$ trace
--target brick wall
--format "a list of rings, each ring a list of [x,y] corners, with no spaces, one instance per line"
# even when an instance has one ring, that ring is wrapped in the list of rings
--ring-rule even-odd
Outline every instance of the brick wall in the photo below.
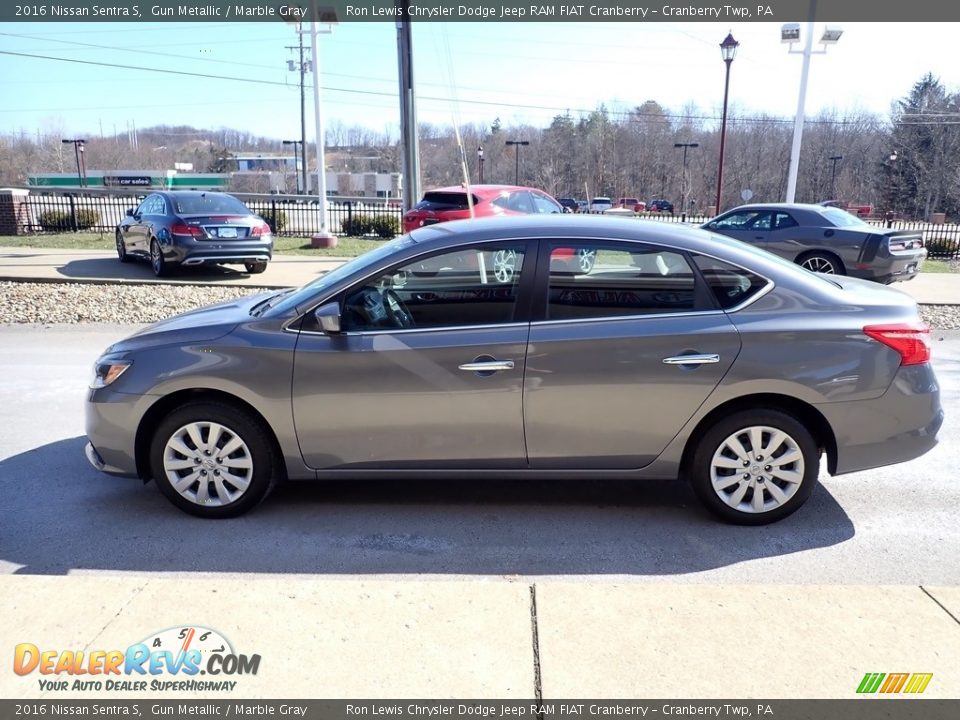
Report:
[[[22,233],[21,226],[30,224],[29,217],[29,209],[25,200],[30,191],[18,189],[6,189],[0,188],[0,236],[18,235]]]

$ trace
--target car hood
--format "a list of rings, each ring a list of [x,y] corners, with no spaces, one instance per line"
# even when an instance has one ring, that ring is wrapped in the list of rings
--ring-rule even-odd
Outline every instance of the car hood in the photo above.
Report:
[[[223,302],[183,313],[150,325],[108,348],[107,353],[124,352],[175,344],[210,341],[222,337],[230,332],[240,323],[250,318],[251,308],[277,292],[270,291]]]

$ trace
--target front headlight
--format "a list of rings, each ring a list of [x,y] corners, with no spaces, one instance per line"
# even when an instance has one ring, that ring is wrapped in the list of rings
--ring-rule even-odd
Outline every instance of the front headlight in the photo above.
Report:
[[[105,355],[96,361],[94,365],[94,374],[90,384],[90,389],[98,389],[110,385],[124,373],[132,365],[132,360],[126,359],[116,355]]]

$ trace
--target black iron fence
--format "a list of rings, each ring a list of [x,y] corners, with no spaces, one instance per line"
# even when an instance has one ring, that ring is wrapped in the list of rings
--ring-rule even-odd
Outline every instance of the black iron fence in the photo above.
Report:
[[[52,190],[47,191],[31,189],[31,193],[23,198],[17,214],[20,232],[28,234],[86,231],[111,234],[130,208],[136,208],[148,193],[111,190],[88,189],[68,192]],[[327,231],[339,235],[374,235],[387,238],[401,233],[402,207],[398,201],[373,198],[329,198],[326,207]],[[307,237],[321,230],[319,203],[316,198],[292,195],[234,194],[253,212],[261,216],[278,236]]]
[[[41,190],[30,188],[30,194],[23,198],[18,213],[20,231],[26,234],[84,231],[112,233],[129,208],[135,208],[148,193],[109,189],[85,189],[81,191]],[[373,236],[388,238],[401,233],[402,208],[398,200],[355,197],[351,198],[330,198],[327,202],[327,231],[337,235]],[[307,237],[321,230],[318,201],[312,197],[292,195],[234,194],[255,213],[264,218],[278,236]],[[917,221],[876,219],[866,221],[875,227],[918,231],[922,233],[931,259],[960,259],[960,224],[935,224]],[[709,217],[666,213],[644,213],[638,217],[655,221],[698,225],[708,221]]]

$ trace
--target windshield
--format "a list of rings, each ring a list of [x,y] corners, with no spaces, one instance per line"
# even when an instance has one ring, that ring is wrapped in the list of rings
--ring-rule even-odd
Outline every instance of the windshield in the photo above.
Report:
[[[416,243],[409,235],[405,235],[383,244],[357,257],[320,277],[285,297],[272,308],[272,312],[283,313],[291,311],[298,306],[306,303],[317,294],[355,273],[361,273],[365,269],[374,266],[382,260],[390,255]]]
[[[837,227],[857,227],[868,226],[870,225],[854,215],[838,208],[826,207],[819,212],[833,225]]]

